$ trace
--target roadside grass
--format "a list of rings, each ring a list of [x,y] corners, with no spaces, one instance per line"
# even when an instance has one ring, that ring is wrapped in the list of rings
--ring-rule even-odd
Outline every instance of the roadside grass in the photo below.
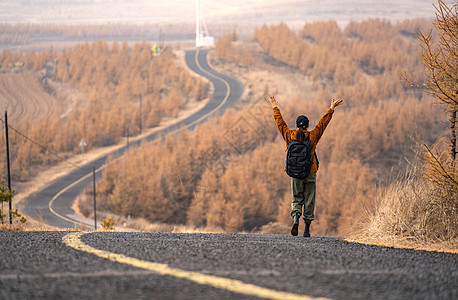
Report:
[[[271,222],[267,224],[260,227],[259,231],[255,233],[262,234],[289,234],[290,232],[290,226],[283,224],[279,222]]]
[[[121,231],[158,232],[183,233],[227,233],[221,228],[196,227],[189,225],[182,225],[159,223],[155,223],[151,222],[144,218],[140,218],[125,216],[118,215],[111,212],[105,211],[97,211],[98,219],[106,219],[111,218],[111,220],[114,224],[115,231]],[[91,213],[85,217],[93,218],[93,214]],[[104,229],[98,228],[102,231]]]
[[[11,226],[8,219],[4,224],[0,224],[0,231],[73,231],[86,230],[86,226],[81,223],[79,227],[71,228],[65,228],[65,229],[52,226],[45,223],[41,217],[34,219],[28,216],[27,217],[27,221],[23,223],[16,219],[13,219],[13,223]]]
[[[0,231],[24,231],[26,227],[25,225],[21,224],[12,224],[14,225],[6,224],[0,224]]]
[[[439,251],[458,252],[458,187],[454,185],[437,185],[422,176],[416,176],[410,172],[398,178],[378,194],[372,213],[366,212],[366,218],[357,224],[347,241],[397,247]],[[434,176],[441,176],[439,173]],[[427,171],[431,174],[431,170]]]
[[[79,231],[78,229],[72,228],[67,228],[65,229],[53,227],[48,225],[44,224],[39,225],[35,223],[17,224],[13,223],[12,225],[8,224],[0,224],[0,231]]]

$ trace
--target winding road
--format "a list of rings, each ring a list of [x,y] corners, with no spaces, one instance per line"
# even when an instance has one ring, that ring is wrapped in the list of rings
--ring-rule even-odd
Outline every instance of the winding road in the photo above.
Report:
[[[108,156],[113,154],[120,155],[127,149],[123,147],[118,150],[99,158],[84,165],[65,176],[54,181],[44,188],[38,191],[26,199],[23,203],[22,211],[26,215],[55,227],[62,228],[79,228],[83,221],[89,228],[93,228],[94,224],[77,216],[71,207],[75,199],[88,185],[92,184],[92,175],[93,167],[96,166],[96,172],[100,173],[103,169]],[[185,127],[191,129],[205,121],[211,116],[218,112],[221,114],[228,108],[234,105],[241,96],[243,92],[243,85],[235,79],[217,72],[208,66],[207,57],[208,50],[188,50],[185,54],[186,63],[191,70],[200,75],[209,79],[214,87],[214,92],[211,99],[202,109],[183,120],[160,131],[156,132],[133,144],[138,145],[145,140],[150,141],[155,139],[159,135],[175,131]]]

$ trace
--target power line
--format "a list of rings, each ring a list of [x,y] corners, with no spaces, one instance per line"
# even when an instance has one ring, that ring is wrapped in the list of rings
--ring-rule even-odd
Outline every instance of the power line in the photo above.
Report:
[[[59,155],[58,153],[51,149],[33,140],[18,130],[13,127],[9,124],[8,123],[8,127],[15,132],[24,138],[32,143],[56,156],[59,160],[68,162],[70,164],[78,168],[80,167],[80,166],[72,162],[67,159],[60,156]],[[5,121],[4,120],[0,118],[0,120],[4,125],[5,123]]]

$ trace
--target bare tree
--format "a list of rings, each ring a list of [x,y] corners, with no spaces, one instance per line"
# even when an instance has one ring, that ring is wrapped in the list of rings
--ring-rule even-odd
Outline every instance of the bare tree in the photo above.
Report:
[[[402,76],[407,84],[422,88],[426,92],[431,94],[437,98],[443,106],[445,112],[449,114],[450,142],[450,151],[452,164],[456,166],[456,156],[457,152],[456,143],[456,130],[458,99],[458,22],[457,11],[458,5],[456,2],[449,8],[442,0],[438,0],[438,5],[433,5],[436,10],[436,17],[433,23],[434,27],[437,31],[439,41],[433,42],[432,30],[426,35],[421,29],[417,35],[422,49],[420,53],[423,63],[427,70],[427,80],[423,83],[416,82],[403,73]]]

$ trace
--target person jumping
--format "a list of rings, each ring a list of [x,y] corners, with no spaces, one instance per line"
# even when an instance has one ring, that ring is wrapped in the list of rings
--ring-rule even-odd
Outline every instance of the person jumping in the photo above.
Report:
[[[343,103],[343,99],[333,99],[330,107],[321,118],[315,128],[310,131],[307,130],[309,125],[309,119],[303,115],[298,116],[296,122],[297,129],[289,129],[282,116],[277,102],[274,97],[270,97],[269,101],[272,106],[275,121],[280,133],[284,139],[288,148],[286,167],[286,172],[291,178],[292,206],[291,216],[293,220],[291,231],[292,236],[298,236],[299,219],[302,214],[305,224],[303,236],[310,237],[310,225],[314,218],[316,187],[316,175],[319,165],[317,157],[315,152],[317,144],[324,132],[332,117],[335,108]]]

